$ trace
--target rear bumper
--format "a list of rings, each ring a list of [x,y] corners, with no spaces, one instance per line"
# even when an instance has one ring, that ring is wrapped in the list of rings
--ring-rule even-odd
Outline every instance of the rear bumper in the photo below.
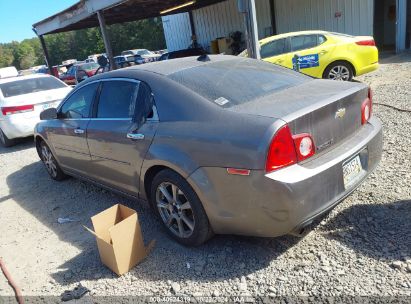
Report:
[[[380,121],[376,118],[372,118],[369,123],[358,132],[330,151],[325,152],[314,159],[301,165],[294,165],[266,175],[264,171],[253,170],[250,176],[240,176],[228,175],[224,168],[201,168],[195,171],[188,179],[202,201],[214,232],[224,234],[235,234],[268,237],[273,237],[296,232],[309,223],[315,218],[334,207],[359,186],[366,177],[377,167],[382,155],[382,129]],[[342,166],[348,160],[357,155],[360,156],[363,170],[360,176],[347,190],[344,185]]]
[[[39,113],[35,113],[33,116],[33,113],[24,113],[15,115],[5,116],[0,122],[0,127],[3,131],[6,136],[10,139],[27,137],[28,136],[32,136],[34,133],[34,128],[36,124],[40,121],[39,117]]]
[[[379,64],[378,62],[367,66],[362,67],[357,70],[356,71],[356,76],[358,76],[375,71],[376,70],[379,68]]]

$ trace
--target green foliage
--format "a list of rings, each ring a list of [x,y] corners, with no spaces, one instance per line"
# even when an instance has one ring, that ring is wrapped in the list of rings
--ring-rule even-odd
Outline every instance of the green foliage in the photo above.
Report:
[[[91,54],[105,53],[105,49],[99,28],[91,28],[70,32],[53,34],[45,36],[46,45],[49,52],[51,63],[53,65],[61,64],[62,61],[69,59],[85,60]],[[108,26],[108,32],[113,49],[114,55],[120,54],[122,50],[141,48],[156,50],[165,48],[165,41],[161,19],[159,18],[149,19]],[[26,69],[32,66],[45,64],[43,52],[40,42],[38,38],[34,38],[24,40],[19,43],[14,41],[6,44],[0,44],[0,68],[13,65],[18,69]]]

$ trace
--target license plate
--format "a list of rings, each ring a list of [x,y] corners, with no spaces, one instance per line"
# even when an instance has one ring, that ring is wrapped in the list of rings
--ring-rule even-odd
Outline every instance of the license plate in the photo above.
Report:
[[[344,164],[343,165],[343,171],[344,185],[346,189],[350,187],[357,179],[360,175],[363,170],[360,159],[359,155]]]

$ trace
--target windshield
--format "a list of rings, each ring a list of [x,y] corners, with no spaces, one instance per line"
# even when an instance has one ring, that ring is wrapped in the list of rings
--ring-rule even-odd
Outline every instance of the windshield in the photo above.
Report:
[[[129,55],[133,55],[135,54],[131,51],[124,51],[120,54],[124,56]]]
[[[230,60],[217,62],[203,65],[179,71],[168,76],[170,78],[218,105],[227,108],[248,102],[290,87],[298,85],[311,79],[310,77],[295,72],[272,64],[252,59],[245,58],[240,60]]]
[[[151,55],[152,53],[150,51],[146,50],[140,50],[136,53],[139,55]]]
[[[56,89],[68,87],[65,84],[53,77],[42,77],[40,78],[34,78],[30,79],[18,80],[10,82],[0,84],[0,90],[5,98],[10,97],[38,92],[43,91]]]

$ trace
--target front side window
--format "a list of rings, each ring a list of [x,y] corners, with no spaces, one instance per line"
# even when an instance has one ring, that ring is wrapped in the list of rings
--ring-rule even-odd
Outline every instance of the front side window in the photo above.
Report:
[[[303,36],[299,36],[291,37],[291,52],[307,49],[313,48],[317,46],[318,44],[318,39],[317,35],[301,35]]]
[[[279,39],[267,43],[261,46],[260,54],[262,59],[280,55],[286,53],[286,39]]]
[[[149,50],[143,49],[145,50],[140,50],[136,53],[139,55],[151,55],[151,52],[147,51]]]
[[[90,114],[91,105],[92,105],[98,84],[99,83],[94,83],[81,88],[72,94],[64,103],[60,110],[59,118],[68,119],[75,119],[88,118]]]
[[[111,81],[103,82],[102,90],[101,90],[97,112],[97,118],[132,118],[135,113],[135,107],[137,96],[138,87],[138,83],[134,82],[126,81]]]
[[[27,94],[44,91],[58,89],[67,87],[65,84],[53,77],[38,77],[40,78],[35,78],[20,80],[13,81],[0,84],[0,89],[2,93],[5,98]]]

